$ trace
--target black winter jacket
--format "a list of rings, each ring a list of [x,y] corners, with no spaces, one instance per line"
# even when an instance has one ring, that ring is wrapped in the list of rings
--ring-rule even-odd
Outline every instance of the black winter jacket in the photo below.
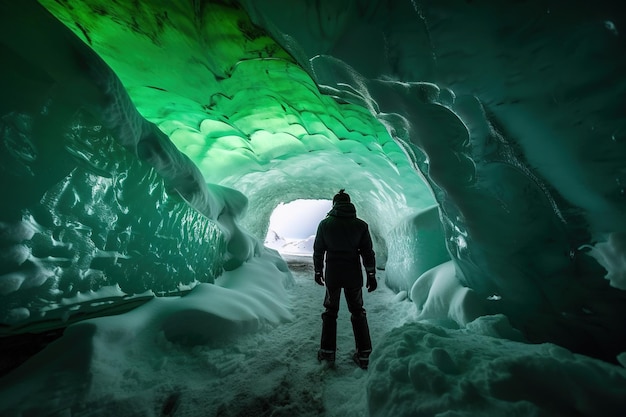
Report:
[[[322,272],[325,258],[326,268],[324,276],[327,286],[334,288],[340,287],[347,288],[363,287],[363,281],[361,265],[361,259],[367,272],[375,272],[375,254],[372,247],[372,242],[367,223],[356,217],[356,209],[352,203],[336,203],[325,219],[321,221],[318,227],[314,243],[313,259],[315,272]]]

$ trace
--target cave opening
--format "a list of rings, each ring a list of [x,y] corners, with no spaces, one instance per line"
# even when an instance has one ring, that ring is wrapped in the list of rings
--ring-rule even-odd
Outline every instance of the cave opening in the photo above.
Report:
[[[299,199],[284,203],[282,202],[275,207],[270,217],[267,233],[264,242],[266,246],[277,250],[280,254],[288,255],[311,256],[313,251],[313,243],[317,226],[331,208],[333,203],[329,200],[321,199]]]

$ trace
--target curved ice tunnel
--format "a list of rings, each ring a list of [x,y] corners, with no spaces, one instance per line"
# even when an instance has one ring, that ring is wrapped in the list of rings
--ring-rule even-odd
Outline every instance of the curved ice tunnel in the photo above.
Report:
[[[622,180],[626,148],[612,133],[624,131],[624,120],[611,109],[624,107],[624,77],[623,38],[606,29],[602,16],[619,16],[613,3],[562,5],[545,9],[539,1],[514,4],[513,9],[496,2],[418,2],[350,4],[339,13],[328,3],[289,8],[289,20],[280,0],[264,3],[244,1],[253,21],[267,29],[299,62],[323,90],[342,101],[363,105],[385,126],[429,184],[439,205],[446,246],[455,266],[452,270],[458,282],[440,286],[440,302],[450,302],[460,287],[471,288],[463,302],[484,304],[468,310],[505,313],[530,341],[552,340],[576,351],[611,359],[624,347],[624,293],[609,287],[619,288],[623,252],[611,250],[619,245],[601,243],[607,241],[620,242],[626,227]],[[609,273],[590,258],[587,247],[597,244],[593,252]],[[317,25],[298,25],[299,18],[316,20]],[[610,348],[611,342],[623,347]]]
[[[388,285],[397,290],[423,290],[450,307],[435,313],[460,325],[475,312],[505,313],[530,341],[553,341],[571,349],[610,360],[625,347],[626,304],[619,277],[623,275],[623,237],[626,227],[622,182],[626,152],[623,118],[610,109],[623,108],[625,58],[619,52],[624,40],[589,18],[611,12],[610,1],[574,9],[553,7],[548,15],[536,2],[517,3],[512,12],[493,1],[474,6],[460,2],[352,2],[340,13],[321,1],[318,9],[307,10],[307,2],[285,8],[280,1],[259,2],[183,4],[164,10],[145,2],[106,7],[92,0],[66,9],[59,2],[40,1],[103,59],[107,65],[32,2],[3,5],[2,49],[15,65],[2,69],[2,140],[3,195],[16,196],[2,208],[1,293],[4,324],[38,323],[47,308],[73,299],[107,297],[111,305],[142,291],[170,293],[212,280],[224,268],[232,269],[263,251],[258,242],[265,234],[271,210],[280,202],[304,198],[329,198],[340,188],[349,188],[361,216],[371,225],[380,267],[387,267]],[[468,309],[457,315],[450,300],[462,293]],[[35,40],[23,34],[34,18],[40,29]],[[518,19],[533,22],[532,29],[518,26]],[[434,312],[423,299],[424,314]],[[97,293],[112,286],[119,291]],[[599,65],[586,65],[591,56]],[[70,308],[58,310],[72,317]]]

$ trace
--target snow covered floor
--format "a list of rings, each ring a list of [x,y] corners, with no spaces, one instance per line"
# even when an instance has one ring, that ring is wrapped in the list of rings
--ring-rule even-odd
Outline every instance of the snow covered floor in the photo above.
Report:
[[[324,288],[314,284],[311,260],[294,257],[287,259],[295,280],[284,287],[276,278],[280,272],[256,260],[220,279],[221,285],[201,285],[185,296],[155,299],[123,315],[97,318],[70,326],[60,338],[0,381],[0,416],[231,417],[334,417],[380,416],[389,417],[533,417],[569,417],[573,416],[622,417],[626,416],[626,368],[582,356],[550,344],[532,345],[524,343],[504,316],[483,316],[456,330],[417,320],[416,306],[380,284],[377,291],[363,294],[374,348],[368,372],[360,369],[350,360],[354,344],[348,310],[342,298],[338,327],[338,351],[335,369],[317,362]],[[380,283],[384,281],[384,272],[379,274]]]
[[[185,386],[186,375],[176,384],[185,387],[176,416],[197,416],[199,407],[209,416],[334,416],[353,417],[366,415],[366,391],[367,373],[356,366],[351,360],[354,344],[348,310],[343,298],[338,323],[338,348],[336,365],[333,370],[318,362],[316,358],[321,328],[321,315],[324,288],[314,284],[312,263],[292,261],[290,265],[296,283],[289,290],[294,316],[292,321],[246,336],[240,336],[233,346],[196,348],[190,353],[177,347],[174,357],[184,362],[179,368],[189,369],[199,383]],[[385,333],[415,315],[415,307],[410,301],[394,301],[395,294],[382,285],[376,292],[364,294],[373,344]]]
[[[348,310],[343,299],[338,324],[338,355],[335,368],[331,369],[316,360],[321,328],[321,315],[324,289],[314,283],[312,264],[308,262],[290,262],[296,283],[288,290],[293,306],[293,320],[252,334],[240,336],[221,345],[197,347],[190,349],[171,344],[167,346],[167,362],[158,373],[165,377],[156,387],[140,381],[134,390],[150,390],[153,403],[166,406],[168,396],[177,395],[178,401],[175,416],[303,416],[336,416],[349,417],[366,416],[366,391],[367,373],[356,366],[351,360],[354,344]],[[414,303],[394,301],[395,294],[382,285],[377,291],[364,295],[373,343],[392,328],[414,316]]]
[[[343,416],[366,416],[366,386],[367,372],[358,368],[351,360],[354,344],[348,310],[343,299],[338,324],[338,355],[335,370],[317,362],[324,288],[314,284],[312,262],[295,257],[290,263],[295,283],[287,288],[292,307],[292,319],[277,325],[265,325],[246,331],[240,328],[230,332],[225,328],[210,329],[221,336],[194,343],[172,343],[163,331],[154,331],[152,321],[163,325],[163,321],[146,317],[162,315],[174,301],[164,299],[154,300],[154,307],[148,313],[149,305],[121,316],[97,319],[97,331],[91,326],[79,326],[23,366],[15,373],[0,381],[0,415],[111,416],[194,416]],[[410,301],[395,301],[395,295],[382,284],[376,292],[364,294],[374,346],[384,333],[415,316],[415,307]],[[178,316],[176,325],[182,333],[197,328],[197,317],[190,317],[190,323],[185,323],[185,316]]]

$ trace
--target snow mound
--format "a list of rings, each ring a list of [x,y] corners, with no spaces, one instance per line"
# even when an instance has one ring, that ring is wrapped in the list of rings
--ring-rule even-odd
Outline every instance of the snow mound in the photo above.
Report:
[[[552,344],[531,345],[491,336],[515,333],[504,316],[485,316],[472,322],[471,330],[452,330],[417,322],[407,324],[390,332],[372,354],[368,383],[368,405],[370,416],[448,416],[591,416],[623,416],[626,409],[626,397],[622,388],[626,382],[626,369],[577,354]]]

